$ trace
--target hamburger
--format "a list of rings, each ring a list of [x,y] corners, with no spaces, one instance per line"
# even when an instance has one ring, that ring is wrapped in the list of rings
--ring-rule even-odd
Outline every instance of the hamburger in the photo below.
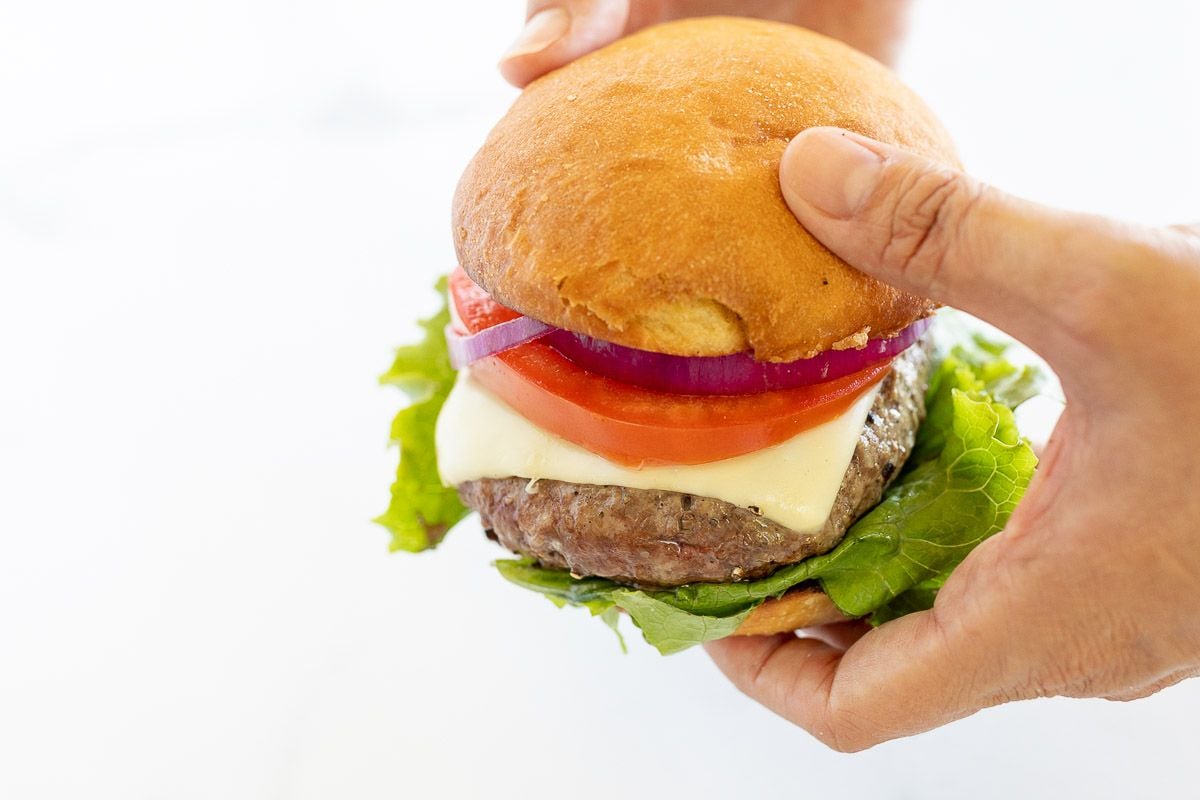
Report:
[[[703,18],[658,25],[592,53],[530,84],[487,138],[460,180],[451,213],[458,266],[447,279],[448,307],[425,323],[426,342],[401,350],[385,381],[407,388],[414,400],[392,426],[402,457],[391,506],[381,519],[404,551],[431,548],[469,509],[477,512],[486,534],[519,557],[496,562],[503,576],[556,602],[586,607],[613,625],[622,610],[663,653],[721,636],[776,633],[868,615],[876,622],[930,604],[945,577],[976,543],[1001,529],[1032,474],[1035,458],[1016,430],[1010,408],[1032,394],[1035,375],[1004,360],[1004,346],[975,337],[950,347],[935,348],[931,324],[936,305],[869,278],[832,255],[797,222],[782,197],[777,178],[780,155],[793,136],[808,127],[834,125],[958,166],[951,138],[922,101],[881,64],[835,40],[790,25],[731,18]]]

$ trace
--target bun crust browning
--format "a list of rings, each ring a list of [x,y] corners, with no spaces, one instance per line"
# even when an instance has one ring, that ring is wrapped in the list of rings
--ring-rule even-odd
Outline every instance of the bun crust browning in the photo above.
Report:
[[[790,212],[779,189],[777,170],[784,147],[800,130],[821,125],[840,126],[955,166],[959,163],[948,135],[921,100],[879,63],[839,42],[792,25],[713,16],[650,27],[532,82],[490,134],[460,180],[453,206],[454,237],[460,264],[501,302],[545,322],[623,345],[678,355],[717,355],[752,349],[759,360],[790,361],[828,349],[863,346],[866,338],[889,335],[933,311],[934,303],[894,290],[850,268],[809,235]]]
[[[814,587],[801,587],[790,591],[778,598],[769,599],[754,609],[735,631],[733,635],[740,636],[786,633],[803,628],[849,620],[833,603],[824,592]]]

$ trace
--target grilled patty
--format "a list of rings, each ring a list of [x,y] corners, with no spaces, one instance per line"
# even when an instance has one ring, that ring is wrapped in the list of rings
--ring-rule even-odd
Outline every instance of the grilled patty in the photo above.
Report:
[[[901,355],[881,384],[828,519],[818,531],[797,532],[763,517],[756,509],[740,507],[717,499],[675,492],[539,480],[531,492],[529,478],[482,479],[463,483],[457,488],[465,504],[478,511],[487,534],[514,552],[533,557],[545,566],[569,569],[577,575],[601,576],[647,588],[671,587],[694,582],[725,582],[760,578],[786,565],[829,551],[840,541],[849,525],[876,504],[907,458],[924,413],[924,396],[930,363],[928,342],[920,342]]]

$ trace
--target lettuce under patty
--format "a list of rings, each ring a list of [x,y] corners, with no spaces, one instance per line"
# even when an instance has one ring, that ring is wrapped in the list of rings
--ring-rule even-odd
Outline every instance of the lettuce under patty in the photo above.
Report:
[[[528,559],[503,559],[494,563],[508,581],[542,594],[557,605],[581,606],[617,630],[618,609],[625,610],[648,642],[665,655],[732,633],[757,606],[803,582],[816,581],[841,611],[852,617],[868,617],[875,624],[930,606],[948,575],[978,543],[1002,530],[1033,475],[1038,459],[1018,431],[1011,410],[1038,392],[1040,375],[1036,367],[1015,365],[1006,358],[1007,345],[977,334],[967,334],[936,361],[926,398],[927,418],[918,431],[913,454],[878,505],[851,526],[835,550],[784,568],[763,579],[740,583],[686,585],[670,591],[643,591],[598,577],[573,578],[566,570],[543,568]],[[396,417],[391,437],[401,445],[401,462],[389,509],[378,521],[393,532],[393,549],[416,551],[435,546],[445,531],[467,513],[453,489],[442,488],[437,473],[433,431],[437,415],[454,380],[442,333],[449,317],[446,308],[423,323],[425,341],[398,351],[394,366],[380,381],[405,388],[413,402]]]

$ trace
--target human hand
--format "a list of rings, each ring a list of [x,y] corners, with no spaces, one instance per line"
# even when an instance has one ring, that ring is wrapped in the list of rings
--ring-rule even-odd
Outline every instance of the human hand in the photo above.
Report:
[[[952,574],[932,608],[873,628],[855,622],[816,631],[814,639],[789,635],[724,639],[705,646],[717,665],[742,691],[839,750],[851,751],[926,730],[1006,701],[1047,696],[1138,699],[1200,672],[1200,322],[1200,228],[1148,228],[1046,208],[1008,196],[943,166],[840,129],[816,128],[800,133],[787,148],[780,167],[783,195],[803,226],[848,263],[881,280],[971,312],[1021,339],[1046,358],[1060,376],[1068,403],[1027,493],[1003,532],[978,546]]]
[[[500,72],[511,83],[521,88],[534,79],[583,55],[644,27],[676,18],[723,14],[754,17],[793,23],[839,39],[887,64],[891,63],[903,31],[909,0],[842,0],[836,3],[825,0],[528,0],[526,28],[499,62]]]

